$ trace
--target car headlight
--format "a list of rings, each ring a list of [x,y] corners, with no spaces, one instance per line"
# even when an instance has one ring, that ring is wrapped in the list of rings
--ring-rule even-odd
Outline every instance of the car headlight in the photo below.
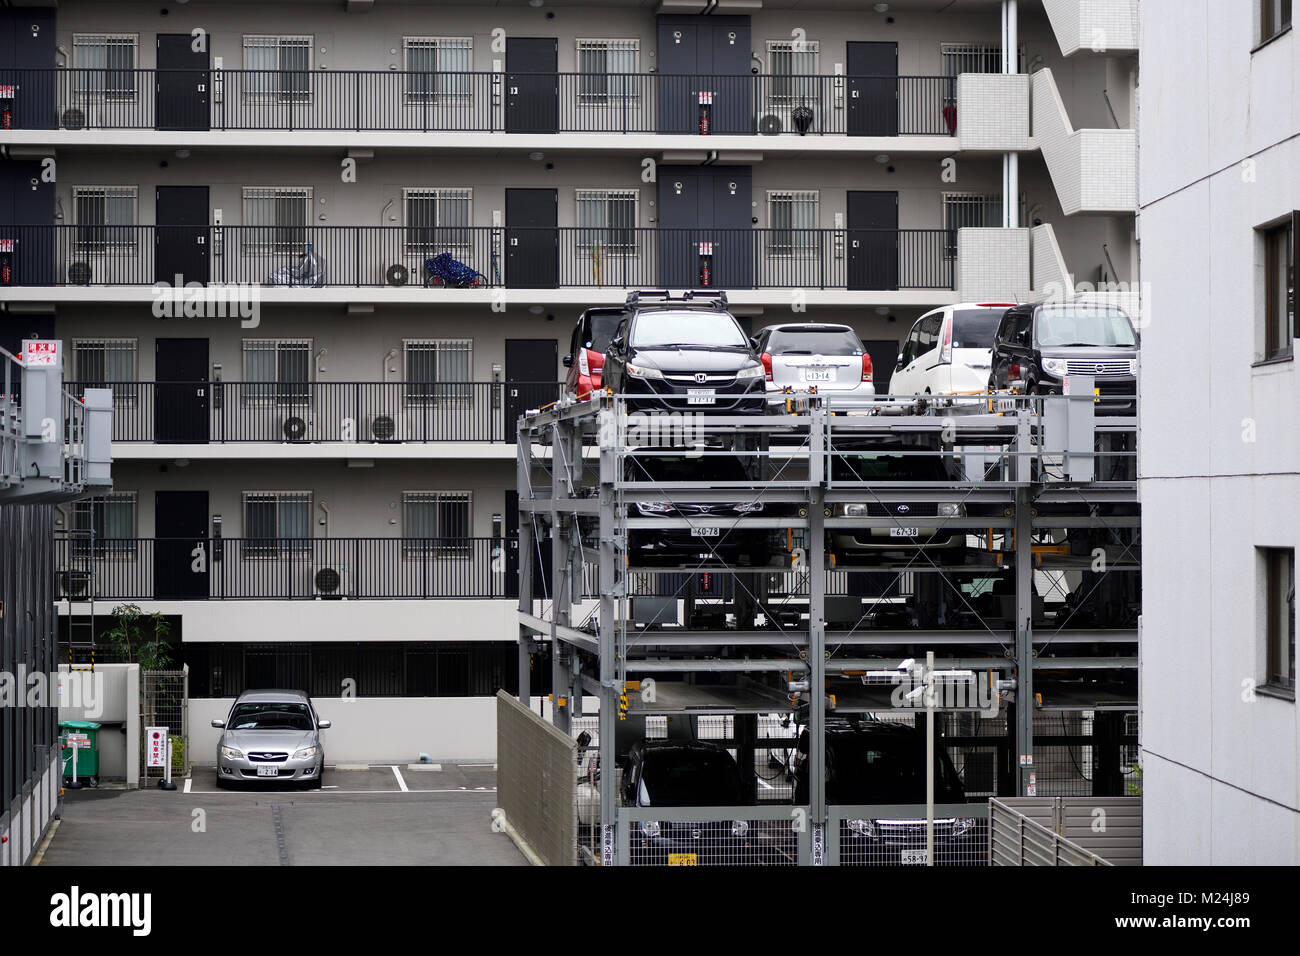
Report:
[[[942,502],[938,504],[937,514],[941,517],[963,517],[967,514],[964,504],[947,502]]]
[[[294,759],[296,760],[307,759],[315,756],[318,752],[318,746],[312,746],[298,750],[294,754]]]
[[[868,516],[868,505],[864,503],[845,503],[839,506],[842,515],[848,517],[864,517]]]
[[[1064,376],[1067,370],[1067,363],[1065,359],[1045,358],[1042,361],[1043,369],[1049,374],[1059,377]]]
[[[241,750],[223,745],[220,749],[223,756],[229,759],[243,759],[244,756]]]
[[[640,830],[646,837],[653,838],[657,838],[660,834],[660,824],[656,821],[642,821],[640,825]]]
[[[876,835],[876,828],[873,820],[867,819],[846,819],[845,823],[849,832],[863,837],[874,838]]]
[[[972,818],[959,818],[954,820],[951,832],[953,837],[959,837],[963,836],[972,830],[976,824],[976,819]]]
[[[740,838],[747,837],[749,830],[749,825],[748,821],[742,820],[736,820],[732,822],[731,832],[732,836]]]
[[[655,515],[669,513],[672,509],[672,504],[665,502],[639,502],[635,505],[640,513],[646,515]]]
[[[661,380],[663,376],[662,372],[657,369],[648,367],[629,364],[627,367],[627,374],[633,377],[649,380]]]
[[[738,371],[736,376],[738,380],[744,381],[753,379],[764,378],[766,374],[764,367],[760,364],[748,366],[742,368]]]
[[[750,502],[741,502],[734,505],[733,510],[742,513],[752,513],[762,511],[764,506],[760,501],[752,501]]]

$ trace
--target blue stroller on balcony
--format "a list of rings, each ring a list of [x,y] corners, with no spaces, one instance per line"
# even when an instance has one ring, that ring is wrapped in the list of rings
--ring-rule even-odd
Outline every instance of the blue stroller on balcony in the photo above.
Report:
[[[464,263],[456,260],[448,251],[426,259],[424,263],[424,287],[437,286],[445,286],[463,288],[487,285],[487,280],[485,276]]]

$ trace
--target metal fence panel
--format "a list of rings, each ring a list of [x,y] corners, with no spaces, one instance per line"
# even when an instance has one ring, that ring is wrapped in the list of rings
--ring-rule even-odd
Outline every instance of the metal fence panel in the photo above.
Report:
[[[1139,797],[1018,797],[990,801],[990,864],[995,865],[1043,865],[1048,866],[1141,865],[1141,801]]]
[[[161,780],[165,775],[165,767],[147,767],[145,757],[146,726],[167,726],[172,766],[172,778],[187,776],[191,761],[188,730],[188,666],[179,670],[157,671],[142,671],[140,679],[140,743],[141,786],[146,786],[152,780]]]
[[[577,863],[577,814],[576,791],[578,766],[575,743],[565,734],[546,722],[504,691],[497,693],[497,779],[499,806],[504,812],[504,820],[546,865],[571,866]]]

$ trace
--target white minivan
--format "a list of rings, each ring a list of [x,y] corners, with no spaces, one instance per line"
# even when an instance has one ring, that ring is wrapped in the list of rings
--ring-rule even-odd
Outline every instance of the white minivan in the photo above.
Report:
[[[965,303],[946,306],[927,313],[917,320],[904,342],[890,382],[890,393],[901,396],[930,394],[939,395],[985,393],[989,377],[993,340],[1001,318],[1016,303]]]

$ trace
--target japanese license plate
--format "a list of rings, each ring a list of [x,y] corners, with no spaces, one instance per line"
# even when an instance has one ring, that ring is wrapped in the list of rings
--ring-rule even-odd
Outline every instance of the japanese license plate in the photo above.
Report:
[[[696,853],[668,853],[668,866],[698,866],[698,857]]]
[[[716,526],[691,526],[691,533],[693,536],[708,537],[715,537],[720,535],[720,528]]]
[[[257,768],[257,776],[262,777],[274,777],[278,776],[279,767],[269,765],[259,765]]]
[[[710,405],[715,404],[715,389],[687,389],[688,405]]]
[[[923,849],[903,849],[901,852],[901,863],[905,865],[925,865],[928,863],[927,850]]]
[[[803,380],[806,382],[828,382],[832,380],[832,369],[803,369]]]
[[[910,528],[891,527],[889,530],[890,537],[906,537],[913,538],[917,537],[919,533],[919,529],[914,527]]]

